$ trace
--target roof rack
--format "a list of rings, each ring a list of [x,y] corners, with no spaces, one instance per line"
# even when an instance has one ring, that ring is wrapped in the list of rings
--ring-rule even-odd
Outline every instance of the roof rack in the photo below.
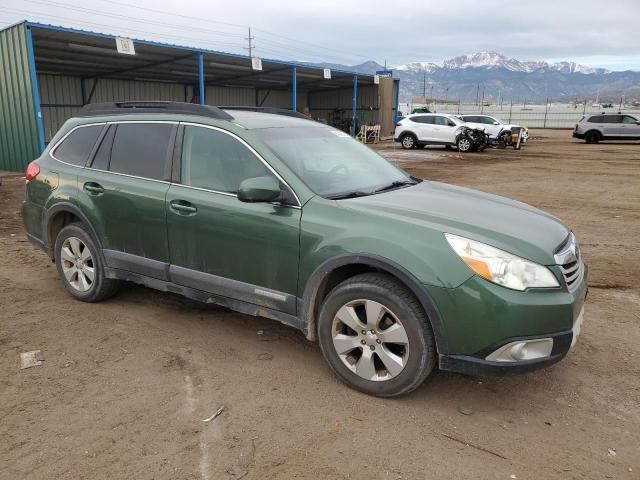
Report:
[[[296,118],[308,119],[310,118],[301,113],[296,111],[282,108],[270,107],[237,106],[221,106],[217,108],[224,110],[229,110],[258,112],[272,114],[295,117]]]
[[[223,120],[234,120],[231,115],[217,107],[180,102],[154,101],[128,101],[126,102],[113,102],[88,104],[82,107],[78,113],[80,117],[107,115],[116,115],[134,113],[168,113],[196,115]]]

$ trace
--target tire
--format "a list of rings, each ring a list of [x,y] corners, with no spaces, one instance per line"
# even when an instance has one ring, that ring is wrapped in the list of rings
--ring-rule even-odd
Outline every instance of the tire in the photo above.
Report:
[[[471,139],[465,135],[462,135],[457,138],[456,144],[459,152],[464,153],[471,151],[473,146],[472,143]]]
[[[410,134],[405,134],[400,138],[402,148],[405,149],[412,149],[416,147],[417,143],[417,139],[415,135],[408,133]]]
[[[56,238],[55,247],[55,261],[59,276],[68,292],[76,299],[86,302],[97,302],[113,296],[121,285],[121,281],[106,278],[103,259],[91,236],[82,224],[75,223],[63,227]]]
[[[585,142],[591,144],[595,144],[599,142],[601,138],[601,136],[599,132],[595,131],[590,131],[585,134]]]
[[[365,273],[353,277],[340,284],[329,293],[321,308],[318,324],[318,339],[324,357],[332,369],[343,382],[355,389],[368,394],[383,397],[395,397],[409,393],[422,384],[436,366],[436,350],[434,336],[426,314],[415,296],[405,287],[388,275],[376,273]],[[368,318],[365,312],[369,309],[372,314]],[[349,327],[342,319],[351,324],[354,328]],[[377,326],[374,317],[379,319]]]

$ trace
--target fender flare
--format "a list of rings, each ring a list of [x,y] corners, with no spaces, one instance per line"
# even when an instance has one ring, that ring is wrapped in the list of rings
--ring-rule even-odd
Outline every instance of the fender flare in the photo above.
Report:
[[[419,280],[410,272],[400,265],[384,257],[371,254],[354,253],[340,255],[327,260],[318,266],[310,276],[307,282],[299,308],[299,315],[302,321],[304,333],[308,340],[315,341],[317,337],[317,320],[314,313],[319,287],[328,275],[338,268],[349,265],[364,265],[378,269],[395,277],[407,287],[416,297],[424,309],[431,324],[435,339],[438,353],[442,354],[448,352],[448,344],[443,322],[437,306]]]
[[[47,253],[52,260],[55,258],[54,247],[55,239],[49,239],[49,227],[52,220],[56,214],[64,212],[71,213],[80,218],[84,225],[88,228],[88,232],[100,251],[102,251],[102,246],[98,236],[92,224],[87,217],[78,206],[68,202],[59,202],[47,209],[43,217],[43,241],[47,251]]]

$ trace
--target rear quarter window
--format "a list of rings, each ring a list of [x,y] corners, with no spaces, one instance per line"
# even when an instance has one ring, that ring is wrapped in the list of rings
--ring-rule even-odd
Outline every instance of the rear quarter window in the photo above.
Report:
[[[589,123],[604,123],[603,118],[603,116],[599,115],[595,115],[597,116],[591,116],[588,120]]]
[[[86,163],[104,126],[105,125],[91,125],[84,127],[80,127],[72,131],[52,153],[55,158],[61,161],[78,166],[84,166]]]

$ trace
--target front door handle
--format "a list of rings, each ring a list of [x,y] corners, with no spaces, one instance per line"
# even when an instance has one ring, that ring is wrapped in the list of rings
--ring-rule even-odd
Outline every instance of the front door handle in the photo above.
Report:
[[[104,193],[104,189],[100,184],[93,182],[86,182],[83,186],[84,190],[91,194],[95,195],[99,195],[103,193]]]
[[[174,210],[179,213],[191,214],[195,214],[197,212],[197,208],[194,205],[187,201],[181,200],[172,200],[170,203],[170,207]]]

